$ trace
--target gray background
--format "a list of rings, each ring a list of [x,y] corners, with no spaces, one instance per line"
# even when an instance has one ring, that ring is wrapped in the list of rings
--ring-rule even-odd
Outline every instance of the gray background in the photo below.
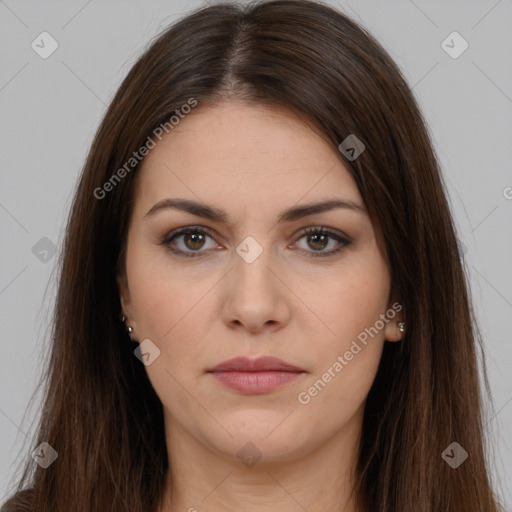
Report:
[[[0,74],[1,143],[0,229],[1,233],[0,306],[3,356],[0,360],[0,500],[4,495],[23,448],[34,435],[34,420],[40,408],[40,393],[35,393],[31,408],[26,410],[40,374],[42,352],[54,297],[56,256],[43,250],[61,245],[65,221],[75,183],[97,126],[118,85],[144,47],[168,24],[203,2],[169,1],[30,1],[0,0]],[[444,172],[469,271],[474,303],[482,331],[494,403],[489,405],[487,429],[495,474],[501,483],[498,489],[512,510],[512,348],[509,321],[512,316],[512,175],[511,168],[512,136],[512,0],[453,1],[399,0],[374,1],[364,0],[329,2],[365,25],[389,51],[413,88],[430,128]],[[43,30],[49,32],[60,46],[48,59],[42,59],[30,46]],[[455,30],[469,43],[468,49],[457,58],[449,56],[440,44]],[[453,52],[461,48],[460,42],[448,40]]]

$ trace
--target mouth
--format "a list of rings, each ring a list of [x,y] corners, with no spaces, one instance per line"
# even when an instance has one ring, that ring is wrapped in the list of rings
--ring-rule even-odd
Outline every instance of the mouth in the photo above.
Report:
[[[240,357],[228,360],[214,367],[206,372],[213,376],[219,383],[231,389],[244,394],[258,394],[267,393],[281,387],[294,381],[306,373],[305,370],[273,357],[266,356],[255,359],[251,359],[244,357]]]

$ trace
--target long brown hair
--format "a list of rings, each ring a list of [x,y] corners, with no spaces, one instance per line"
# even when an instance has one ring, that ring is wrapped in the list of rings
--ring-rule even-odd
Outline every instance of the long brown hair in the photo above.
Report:
[[[101,122],[80,177],[65,234],[48,367],[44,375],[46,394],[37,437],[31,449],[46,441],[58,452],[58,459],[45,470],[28,458],[14,496],[1,511],[102,511],[145,512],[157,510],[167,465],[162,406],[121,324],[119,293],[115,279],[121,269],[138,165],[130,169],[103,194],[97,192],[162,123],[193,98],[199,105],[234,98],[257,104],[285,107],[299,114],[336,147],[352,133],[367,146],[361,157],[351,160],[339,153],[357,184],[390,262],[392,288],[404,306],[408,330],[401,343],[385,343],[380,366],[366,403],[358,468],[357,493],[361,510],[368,512],[497,512],[500,508],[491,486],[489,464],[486,458],[483,399],[478,372],[478,355],[483,363],[485,388],[489,395],[481,338],[472,313],[467,278],[439,168],[427,130],[414,97],[395,63],[365,29],[329,6],[314,1],[277,0],[241,6],[225,3],[197,10],[174,24],[153,41],[126,76]],[[470,456],[455,470],[441,456],[455,440]]]

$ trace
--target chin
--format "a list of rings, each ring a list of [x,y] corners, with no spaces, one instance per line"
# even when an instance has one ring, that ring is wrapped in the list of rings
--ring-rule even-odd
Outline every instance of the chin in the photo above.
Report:
[[[237,458],[241,460],[245,457],[258,459],[258,463],[291,462],[303,456],[318,443],[313,432],[311,440],[302,425],[294,425],[290,417],[286,418],[287,414],[267,414],[264,420],[254,412],[244,417],[238,417],[238,421],[218,421],[234,436],[231,437],[221,429],[219,435],[205,440],[214,450],[230,458]]]

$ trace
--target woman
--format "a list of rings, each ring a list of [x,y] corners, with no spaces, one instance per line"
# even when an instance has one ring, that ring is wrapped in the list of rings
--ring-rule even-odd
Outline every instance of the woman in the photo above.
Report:
[[[501,510],[493,492],[486,462],[477,354],[481,341],[473,321],[465,276],[438,165],[419,108],[395,63],[366,31],[332,8],[312,1],[276,0],[245,7],[223,4],[196,11],[165,31],[133,66],[111,104],[99,128],[81,176],[68,223],[56,307],[46,396],[37,439],[17,492],[1,511],[252,511],[282,510],[493,512]]]

